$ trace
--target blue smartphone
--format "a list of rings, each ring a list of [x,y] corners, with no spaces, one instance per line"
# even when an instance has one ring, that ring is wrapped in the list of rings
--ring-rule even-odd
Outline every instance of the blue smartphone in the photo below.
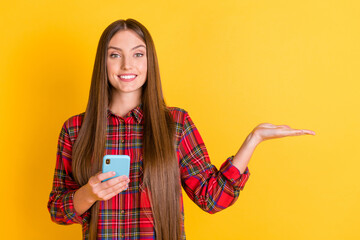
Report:
[[[106,181],[119,176],[125,175],[129,178],[130,166],[130,157],[127,155],[105,155],[103,158],[102,173],[113,171],[116,173],[115,176],[109,178],[104,180],[105,181]]]

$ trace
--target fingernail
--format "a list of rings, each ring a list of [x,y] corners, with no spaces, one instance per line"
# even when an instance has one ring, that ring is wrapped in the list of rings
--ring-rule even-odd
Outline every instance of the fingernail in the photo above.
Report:
[[[116,173],[114,171],[110,174],[115,175]]]

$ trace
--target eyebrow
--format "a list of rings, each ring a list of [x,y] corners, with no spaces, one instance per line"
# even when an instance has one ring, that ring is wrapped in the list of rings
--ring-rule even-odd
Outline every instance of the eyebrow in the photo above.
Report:
[[[108,50],[112,48],[117,50],[122,51],[122,49],[117,47],[111,46],[110,47],[109,45]],[[145,49],[147,48],[143,45],[137,45],[139,46],[135,46],[135,47],[130,50],[132,50],[136,49],[140,47],[144,47]]]

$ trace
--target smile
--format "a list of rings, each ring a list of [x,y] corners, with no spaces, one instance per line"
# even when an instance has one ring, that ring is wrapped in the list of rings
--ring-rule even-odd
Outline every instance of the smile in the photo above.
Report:
[[[136,75],[131,74],[127,74],[125,75],[118,75],[119,78],[124,81],[131,81],[135,79],[136,77]]]

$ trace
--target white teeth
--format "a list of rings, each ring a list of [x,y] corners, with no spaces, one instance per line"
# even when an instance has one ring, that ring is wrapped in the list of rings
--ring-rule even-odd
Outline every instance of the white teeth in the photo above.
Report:
[[[131,79],[136,77],[136,75],[120,75],[119,77],[123,79]]]

